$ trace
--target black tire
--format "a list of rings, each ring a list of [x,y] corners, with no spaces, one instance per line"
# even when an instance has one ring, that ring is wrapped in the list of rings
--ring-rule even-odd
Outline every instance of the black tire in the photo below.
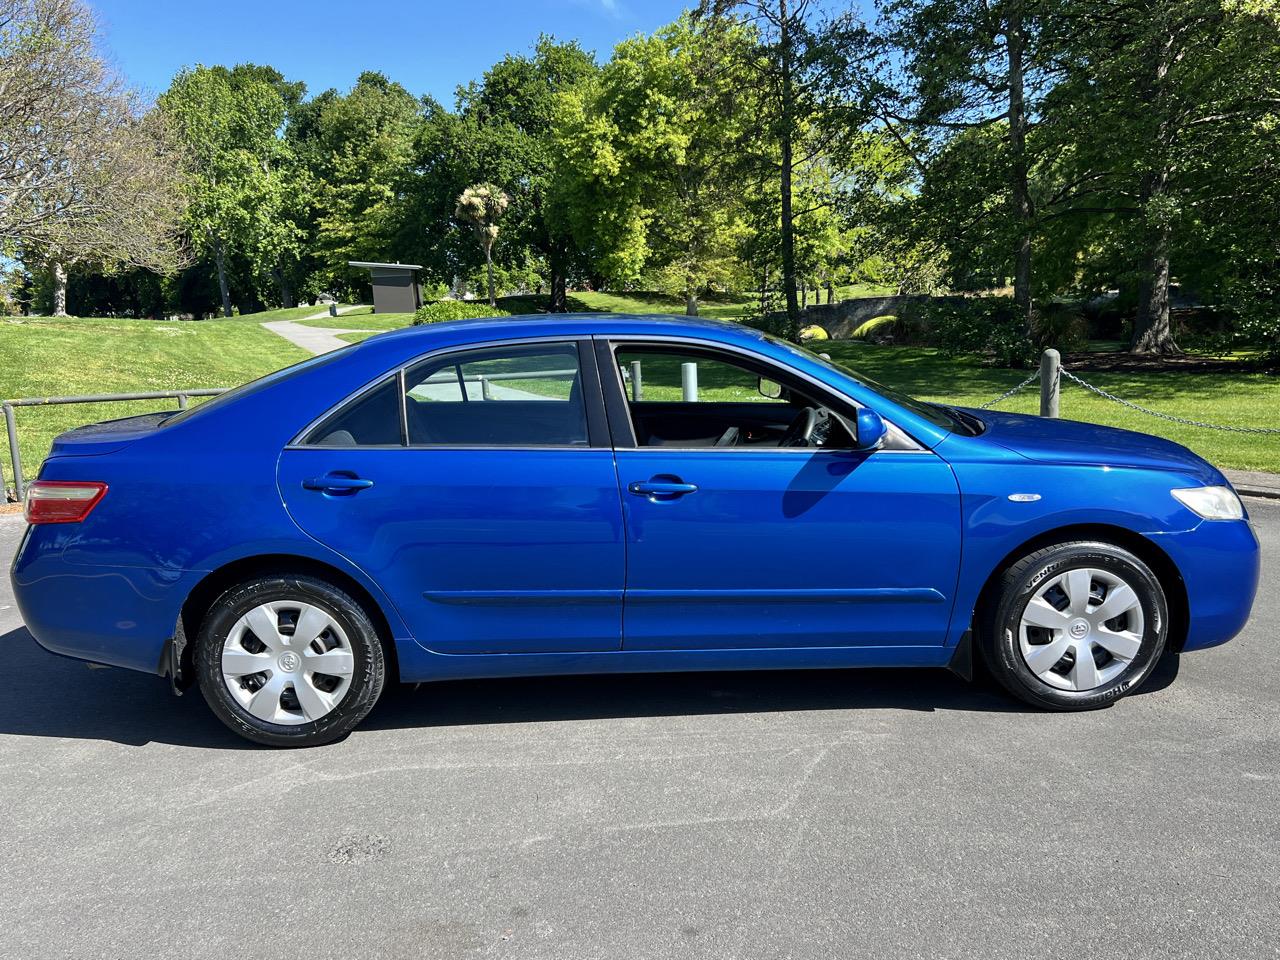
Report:
[[[371,710],[382,692],[385,673],[385,659],[378,633],[367,611],[346,592],[318,578],[280,574],[253,580],[228,589],[215,601],[202,623],[194,652],[197,679],[202,695],[216,716],[234,732],[255,743],[281,747],[316,746],[332,742],[348,734]],[[265,602],[297,600],[320,608],[337,622],[349,643],[354,664],[349,687],[329,713],[314,721],[291,724],[269,722],[251,714],[233,697],[222,676],[222,651],[231,630],[242,616]]]
[[[1141,559],[1121,547],[1103,542],[1070,542],[1041,548],[1012,564],[1000,578],[993,602],[988,604],[979,620],[979,646],[984,663],[995,680],[1007,691],[1027,703],[1052,711],[1082,711],[1106,707],[1134,690],[1153,672],[1166,646],[1169,619],[1166,595],[1157,577]],[[1134,591],[1142,611],[1144,628],[1138,652],[1123,671],[1097,687],[1086,690],[1062,690],[1042,680],[1029,667],[1021,652],[1019,634],[1023,614],[1030,600],[1045,582],[1066,572],[1086,567],[1114,574]]]

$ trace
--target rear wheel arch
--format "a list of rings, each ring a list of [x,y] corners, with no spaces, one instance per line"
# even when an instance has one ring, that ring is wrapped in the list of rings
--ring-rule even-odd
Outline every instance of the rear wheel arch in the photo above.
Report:
[[[1179,570],[1167,553],[1149,538],[1126,528],[1108,524],[1077,524],[1054,528],[1029,539],[1006,554],[992,570],[982,588],[970,616],[970,628],[976,629],[985,610],[998,599],[1001,579],[1006,570],[1019,560],[1031,553],[1049,546],[1077,541],[1098,541],[1112,544],[1131,552],[1151,568],[1165,592],[1169,610],[1169,630],[1166,650],[1180,652],[1186,639],[1189,621],[1189,607],[1186,588]]]
[[[229,589],[247,581],[273,575],[303,575],[322,580],[344,591],[360,604],[374,624],[381,642],[386,663],[388,679],[398,682],[400,674],[394,634],[382,607],[366,587],[353,577],[330,564],[307,557],[288,554],[272,554],[243,558],[229,563],[209,573],[192,589],[183,605],[177,626],[180,636],[185,639],[181,655],[181,670],[185,686],[194,676],[194,639],[199,636],[202,623],[216,600]]]

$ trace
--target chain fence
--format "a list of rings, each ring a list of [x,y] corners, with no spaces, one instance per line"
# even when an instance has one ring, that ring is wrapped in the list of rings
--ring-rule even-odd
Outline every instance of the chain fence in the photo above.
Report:
[[[980,405],[979,409],[987,409],[1011,397],[1040,379],[1040,371],[1037,370],[1023,381],[995,398]]]
[[[1125,399],[1092,384],[1075,374],[1059,366],[1056,371],[1060,377],[1066,378],[1098,396],[1140,413],[1162,420],[1188,426],[1231,433],[1254,435],[1280,435],[1280,428],[1248,427],[1217,424],[1178,416],[1157,411]],[[988,409],[1020,392],[1041,379],[1041,371],[1037,370],[1023,381],[990,401],[981,404],[980,409]]]

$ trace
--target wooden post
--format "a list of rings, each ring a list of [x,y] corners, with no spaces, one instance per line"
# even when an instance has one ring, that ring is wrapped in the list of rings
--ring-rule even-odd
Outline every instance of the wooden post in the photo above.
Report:
[[[1040,366],[1040,386],[1041,390],[1040,409],[1040,417],[1059,418],[1059,400],[1061,369],[1061,357],[1056,349],[1046,349],[1042,354]]]
[[[684,402],[698,402],[698,385],[697,364],[693,362],[686,362],[681,364],[682,398]]]

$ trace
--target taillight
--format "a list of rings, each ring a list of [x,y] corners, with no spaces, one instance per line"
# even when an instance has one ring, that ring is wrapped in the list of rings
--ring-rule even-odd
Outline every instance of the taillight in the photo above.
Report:
[[[29,524],[75,523],[83,521],[107,492],[107,485],[101,482],[47,481],[32,482],[27,488],[24,511],[25,518]]]

